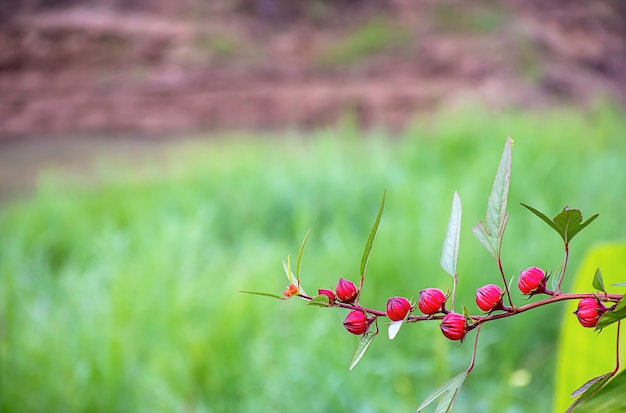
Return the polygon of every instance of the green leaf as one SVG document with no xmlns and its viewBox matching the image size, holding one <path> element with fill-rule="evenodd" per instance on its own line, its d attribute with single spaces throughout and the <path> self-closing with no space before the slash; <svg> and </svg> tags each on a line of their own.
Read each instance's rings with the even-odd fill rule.
<svg viewBox="0 0 626 413">
<path fill-rule="evenodd" d="M 579 398 L 574 401 L 566 411 L 565 413 L 569 413 L 599 390 L 614 374 L 610 372 L 594 378 L 588 381 L 575 391 L 572 394 L 572 398 L 579 396 Z"/>
<path fill-rule="evenodd" d="M 462 311 L 464 316 L 468 323 L 470 323 L 472 322 L 471 315 L 468 309 L 464 304 L 462 307 Z"/>
<path fill-rule="evenodd" d="M 389 324 L 388 331 L 388 336 L 391 341 L 395 338 L 405 321 L 408 316 L 408 313 L 406 318 L 405 316 L 405 319 L 397 321 L 394 321 Z"/>
<path fill-rule="evenodd" d="M 436 408 L 435 413 L 446 413 L 451 411 L 454 405 L 455 399 L 469 372 L 465 371 L 446 382 L 429 394 L 426 398 L 420 405 L 417 410 L 418 413 L 428 406 L 434 401 L 440 397 L 442 397 Z"/>
<path fill-rule="evenodd" d="M 602 385 L 603 381 L 609 380 L 607 379 L 611 377 L 614 373 L 610 372 L 591 379 L 584 384 L 579 388 L 572 393 L 571 397 L 573 398 L 584 394 L 595 388 L 597 388 Z"/>
<path fill-rule="evenodd" d="M 557 215 L 552 219 L 549 218 L 544 214 L 534 208 L 522 203 L 521 205 L 524 206 L 549 225 L 558 233 L 566 244 L 569 244 L 575 235 L 577 234 L 597 218 L 600 214 L 595 214 L 586 221 L 582 223 L 582 214 L 580 210 L 574 209 L 570 209 L 566 207 Z"/>
<path fill-rule="evenodd" d="M 249 294 L 264 296 L 275 298 L 282 300 L 285 300 L 283 299 L 285 298 L 275 294 L 260 292 L 249 291 L 243 290 L 239 290 L 238 292 Z"/>
<path fill-rule="evenodd" d="M 607 413 L 621 413 L 626 411 L 626 399 L 623 394 L 626 394 L 626 369 L 621 372 L 598 390 L 593 393 L 576 408 L 576 413 L 594 413 L 598 412 Z"/>
<path fill-rule="evenodd" d="M 302 242 L 298 253 L 296 268 L 296 272 L 295 274 L 298 284 L 298 288 L 300 285 L 300 274 L 301 260 L 306 243 L 312 229 L 308 229 Z"/>
<path fill-rule="evenodd" d="M 555 225 L 559 228 L 558 232 L 562 237 L 565 243 L 569 243 L 573 238 L 577 234 L 597 218 L 600 214 L 595 214 L 583 223 L 582 220 L 582 214 L 580 210 L 574 209 L 569 209 L 565 207 L 562 212 L 553 218 Z"/>
<path fill-rule="evenodd" d="M 287 261 L 282 262 L 285 273 L 288 279 L 290 284 L 294 284 L 298 287 L 298 291 L 301 295 L 302 294 L 306 295 L 306 293 L 301 286 L 299 281 L 296 276 L 295 276 L 291 270 L 290 261 L 290 257 L 288 254 Z"/>
<path fill-rule="evenodd" d="M 375 221 L 368 237 L 363 253 L 361 261 L 360 269 L 361 277 L 361 281 L 359 290 L 361 289 L 364 279 L 367 265 L 369 257 L 372 247 L 375 236 L 380 222 L 384 207 L 385 201 L 386 189 L 383 194 L 378 213 Z"/>
<path fill-rule="evenodd" d="M 472 228 L 472 231 L 476 237 L 479 241 L 495 259 L 497 259 L 498 241 L 496 237 L 493 237 L 488 234 L 482 222 L 480 222 Z"/>
<path fill-rule="evenodd" d="M 546 273 L 546 277 L 550 282 L 550 290 L 555 291 L 558 287 L 559 276 L 551 276 L 554 274 L 560 274 L 562 270 L 562 265 L 561 263 L 555 270 L 551 270 Z"/>
<path fill-rule="evenodd" d="M 561 304 L 562 308 L 561 329 L 558 347 L 555 353 L 557 362 L 555 368 L 553 407 L 545 411 L 563 412 L 574 402 L 570 397 L 572 391 L 593 377 L 599 376 L 613 369 L 615 365 L 616 328 L 611 326 L 600 334 L 590 328 L 582 328 L 577 318 L 573 313 L 577 308 L 579 300 L 569 300 Z M 590 276 L 600 266 L 605 286 L 618 282 L 625 281 L 626 267 L 626 243 L 599 244 L 582 255 L 580 264 L 577 268 L 573 268 L 572 281 L 568 292 L 575 293 L 590 293 Z M 626 340 L 620 340 L 620 354 L 626 354 Z"/>
<path fill-rule="evenodd" d="M 440 261 L 442 268 L 452 276 L 456 274 L 459 246 L 462 212 L 462 208 L 460 198 L 457 192 L 455 192 L 453 198 L 452 209 L 442 249 L 442 253 Z"/>
<path fill-rule="evenodd" d="M 370 345 L 374 337 L 377 335 L 378 331 L 369 331 L 364 334 L 359 340 L 356 347 L 354 352 L 350 363 L 349 370 L 352 370 L 359 362 Z"/>
<path fill-rule="evenodd" d="M 282 261 L 284 271 L 285 271 L 287 277 L 290 284 L 298 285 L 297 284 L 297 280 L 292 271 L 291 270 L 290 261 L 290 257 L 288 254 L 287 261 Z"/>
<path fill-rule="evenodd" d="M 626 287 L 626 282 L 622 283 L 616 283 L 610 285 L 612 286 L 619 286 Z"/>
<path fill-rule="evenodd" d="M 549 225 L 556 231 L 560 234 L 559 229 L 557 225 L 551 219 L 541 212 L 534 208 L 526 204 L 522 203 L 520 204 L 529 210 Z"/>
<path fill-rule="evenodd" d="M 486 216 L 486 225 L 481 221 L 473 227 L 472 231 L 481 243 L 490 253 L 494 258 L 499 259 L 501 242 L 508 218 L 506 211 L 510 182 L 513 140 L 509 136 L 506 141 L 504 149 L 488 201 Z"/>
<path fill-rule="evenodd" d="M 601 329 L 606 327 L 622 319 L 626 318 L 626 300 L 623 296 L 612 311 L 608 311 L 603 314 L 598 321 L 596 328 Z"/>
<path fill-rule="evenodd" d="M 503 225 L 505 221 L 507 202 L 510 183 L 510 179 L 512 156 L 512 150 L 513 142 L 509 135 L 505 143 L 504 149 L 488 201 L 486 218 L 487 230 L 490 235 L 500 237 L 504 229 Z"/>
<path fill-rule="evenodd" d="M 595 272 L 592 284 L 592 287 L 596 289 L 597 290 L 604 292 L 606 295 L 606 292 L 601 272 L 599 267 L 598 267 Z"/>
<path fill-rule="evenodd" d="M 330 307 L 330 302 L 329 297 L 323 294 L 321 294 L 308 301 L 307 305 L 310 305 L 322 307 Z"/>
</svg>

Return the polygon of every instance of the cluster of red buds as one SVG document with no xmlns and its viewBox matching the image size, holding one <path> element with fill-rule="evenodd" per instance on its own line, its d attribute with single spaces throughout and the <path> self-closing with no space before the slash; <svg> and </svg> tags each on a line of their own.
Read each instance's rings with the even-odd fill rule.
<svg viewBox="0 0 626 413">
<path fill-rule="evenodd" d="M 472 316 L 465 306 L 462 312 L 456 312 L 454 302 L 457 283 L 456 261 L 457 257 L 461 215 L 461 202 L 456 192 L 441 259 L 442 268 L 453 277 L 452 293 L 436 288 L 421 289 L 416 303 L 403 296 L 394 296 L 387 299 L 385 312 L 362 306 L 359 301 L 370 251 L 383 210 L 384 196 L 361 261 L 361 279 L 359 287 L 353 282 L 340 277 L 334 290 L 320 288 L 316 297 L 308 296 L 301 288 L 299 272 L 300 260 L 308 233 L 300 249 L 295 276 L 291 271 L 289 264 L 285 264 L 285 271 L 290 282 L 282 297 L 264 293 L 255 293 L 285 299 L 297 296 L 321 307 L 337 307 L 349 310 L 343 322 L 344 328 L 350 333 L 360 337 L 350 368 L 357 364 L 371 341 L 378 333 L 378 318 L 385 317 L 389 319 L 389 338 L 393 339 L 402 324 L 438 320 L 442 334 L 449 340 L 463 342 L 471 330 L 476 330 L 474 349 L 470 365 L 466 371 L 452 379 L 434 392 L 417 410 L 420 411 L 439 396 L 448 391 L 455 396 L 443 398 L 436 411 L 449 412 L 452 408 L 456 395 L 467 375 L 473 369 L 477 343 L 481 326 L 491 321 L 513 316 L 546 305 L 567 300 L 578 300 L 578 307 L 574 314 L 583 327 L 600 329 L 617 322 L 618 340 L 620 320 L 626 317 L 626 304 L 623 294 L 610 294 L 606 292 L 599 269 L 594 277 L 593 286 L 602 293 L 570 294 L 561 292 L 561 283 L 566 270 L 569 253 L 568 246 L 573 237 L 596 218 L 597 214 L 583 222 L 580 211 L 565 207 L 561 213 L 551 219 L 530 206 L 521 204 L 551 226 L 563 238 L 565 249 L 565 260 L 553 280 L 553 290 L 548 289 L 547 285 L 552 273 L 535 266 L 520 271 L 517 284 L 520 293 L 528 299 L 537 296 L 543 297 L 521 306 L 515 306 L 501 261 L 500 247 L 508 216 L 506 212 L 512 141 L 508 138 L 489 201 L 486 224 L 479 222 L 473 229 L 479 241 L 496 260 L 500 273 L 503 287 L 493 284 L 488 284 L 476 289 L 475 301 L 482 314 Z M 574 393 L 578 398 L 568 412 L 582 401 L 593 396 L 599 387 L 617 372 L 617 366 L 615 371 L 597 379 L 593 387 L 587 383 Z M 417 308 L 421 314 L 413 313 Z"/>
<path fill-rule="evenodd" d="M 464 315 L 449 311 L 444 307 L 449 296 L 437 288 L 427 288 L 420 291 L 417 306 L 420 312 L 426 316 L 443 315 L 440 325 L 443 335 L 452 341 L 463 340 L 468 330 L 468 319 Z M 549 277 L 544 270 L 537 267 L 531 267 L 520 272 L 518 284 L 519 291 L 524 295 L 532 296 L 538 294 L 554 295 L 555 293 L 546 289 L 546 282 Z M 506 312 L 516 312 L 513 308 L 505 306 L 503 302 L 504 293 L 500 287 L 494 284 L 487 284 L 477 289 L 475 299 L 479 309 L 489 314 L 498 310 Z M 598 320 L 607 310 L 597 297 L 588 297 L 580 300 L 576 314 L 581 325 L 590 328 L 596 327 Z M 337 299 L 340 303 L 353 304 L 359 292 L 355 284 L 347 279 L 339 278 L 335 292 L 327 289 L 319 289 L 317 294 L 328 296 L 329 304 L 332 307 Z M 417 308 L 408 298 L 398 296 L 387 299 L 385 316 L 394 322 L 404 320 Z M 343 324 L 347 331 L 356 335 L 364 335 L 377 317 L 368 316 L 366 311 L 358 309 L 348 313 Z"/>
</svg>

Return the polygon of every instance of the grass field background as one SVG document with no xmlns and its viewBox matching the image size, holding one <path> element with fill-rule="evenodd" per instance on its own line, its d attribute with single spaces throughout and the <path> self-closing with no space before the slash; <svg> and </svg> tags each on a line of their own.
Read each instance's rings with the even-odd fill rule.
<svg viewBox="0 0 626 413">
<path fill-rule="evenodd" d="M 281 293 L 287 284 L 280 262 L 290 253 L 293 258 L 308 227 L 313 229 L 301 264 L 304 289 L 333 288 L 339 276 L 357 281 L 361 254 L 385 187 L 389 194 L 371 257 L 361 303 L 382 310 L 389 295 L 416 296 L 423 287 L 451 288 L 451 278 L 438 265 L 454 190 L 458 191 L 463 204 L 458 301 L 477 313 L 473 297 L 476 287 L 501 280 L 491 257 L 472 236 L 470 228 L 485 216 L 486 202 L 507 134 L 515 139 L 508 225 L 503 247 L 504 271 L 511 277 L 530 265 L 554 269 L 562 263 L 562 244 L 553 231 L 518 204 L 525 202 L 553 216 L 566 205 L 600 217 L 571 244 L 571 274 L 593 242 L 626 239 L 626 123 L 621 113 L 609 105 L 587 111 L 563 110 L 535 114 L 493 113 L 477 108 L 445 113 L 417 122 L 398 136 L 381 131 L 361 132 L 348 119 L 337 127 L 308 132 L 226 134 L 184 144 L 160 162 L 120 163 L 103 159 L 84 176 L 43 176 L 32 196 L 4 204 L 0 213 L 0 410 L 7 412 L 362 412 L 413 411 L 431 390 L 468 366 L 474 334 L 460 347 L 443 339 L 436 322 L 406 326 L 392 343 L 382 333 L 353 372 L 347 369 L 357 339 L 341 327 L 345 311 L 308 307 L 296 300 L 285 302 L 237 293 L 241 289 Z M 556 341 L 564 306 L 555 305 L 485 326 L 481 334 L 477 364 L 458 398 L 456 412 L 522 412 L 549 411 L 552 399 Z"/>
</svg>

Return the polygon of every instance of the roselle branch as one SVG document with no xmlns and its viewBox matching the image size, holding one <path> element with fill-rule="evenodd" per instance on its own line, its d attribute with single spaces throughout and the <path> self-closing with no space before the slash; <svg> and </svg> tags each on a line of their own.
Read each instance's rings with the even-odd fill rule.
<svg viewBox="0 0 626 413">
<path fill-rule="evenodd" d="M 521 306 L 513 308 L 505 307 L 504 311 L 496 314 L 480 315 L 470 315 L 471 323 L 466 331 L 470 331 L 479 325 L 488 322 L 517 315 L 539 307 L 563 301 L 572 300 L 580 300 L 588 298 L 597 299 L 603 302 L 608 302 L 615 303 L 619 301 L 623 298 L 623 294 L 603 294 L 599 296 L 593 293 L 561 293 L 563 294 L 553 296 Z M 332 307 L 361 311 L 367 314 L 377 317 L 388 317 L 387 312 L 355 304 L 338 302 L 329 306 Z M 423 315 L 408 315 L 405 321 L 407 323 L 412 323 L 424 321 L 442 320 L 446 314 L 452 312 L 442 307 L 439 314 Z M 302 294 L 296 295 L 304 300 L 311 301 L 314 297 Z"/>
<path fill-rule="evenodd" d="M 601 301 L 614 303 L 619 301 L 623 298 L 623 294 L 609 294 L 603 295 L 599 298 L 595 293 L 564 293 L 559 295 L 555 295 L 520 307 L 513 308 L 506 312 L 484 316 L 472 316 L 471 319 L 473 324 L 468 327 L 468 330 L 474 329 L 477 325 L 496 320 L 513 316 L 536 308 L 562 301 L 571 300 L 594 299 L 598 299 Z"/>
<path fill-rule="evenodd" d="M 597 213 L 584 222 L 580 210 L 566 207 L 552 219 L 529 205 L 521 204 L 546 223 L 560 235 L 564 244 L 564 258 L 556 282 L 556 291 L 547 290 L 546 285 L 551 273 L 534 266 L 520 272 L 517 284 L 518 291 L 524 296 L 541 298 L 521 306 L 514 305 L 501 258 L 502 241 L 509 216 L 506 210 L 509 189 L 513 140 L 508 136 L 487 204 L 486 219 L 472 228 L 474 235 L 496 261 L 503 285 L 487 284 L 477 288 L 475 298 L 477 307 L 485 313 L 472 316 L 464 305 L 458 313 L 459 304 L 456 299 L 458 277 L 457 270 L 462 211 L 461 201 L 458 192 L 454 193 L 451 212 L 443 244 L 440 263 L 445 272 L 453 277 L 452 294 L 447 294 L 437 288 L 427 288 L 420 290 L 417 302 L 413 303 L 407 298 L 399 296 L 388 297 L 385 311 L 362 306 L 360 300 L 365 278 L 367 265 L 385 202 L 385 191 L 373 226 L 366 242 L 361 261 L 358 287 L 351 281 L 339 277 L 335 290 L 319 289 L 316 297 L 305 293 L 300 284 L 300 263 L 308 231 L 299 250 L 295 275 L 291 271 L 289 258 L 283 264 L 289 283 L 282 296 L 265 293 L 254 293 L 284 300 L 297 296 L 307 301 L 309 305 L 339 308 L 350 310 L 342 324 L 348 332 L 360 337 L 350 365 L 350 370 L 357 364 L 378 332 L 378 322 L 381 317 L 389 319 L 389 338 L 393 340 L 403 324 L 437 320 L 443 335 L 449 340 L 463 342 L 469 332 L 475 329 L 476 333 L 471 362 L 468 369 L 437 388 L 418 408 L 418 412 L 438 398 L 442 397 L 436 411 L 451 412 L 457 394 L 465 379 L 474 367 L 479 333 L 482 325 L 493 321 L 512 317 L 548 305 L 570 300 L 578 300 L 576 316 L 581 326 L 587 328 L 603 328 L 617 321 L 618 338 L 616 354 L 617 366 L 613 373 L 593 379 L 594 386 L 586 384 L 574 393 L 581 397 L 571 406 L 569 411 L 582 400 L 587 387 L 596 392 L 619 368 L 619 340 L 620 320 L 626 318 L 626 302 L 623 294 L 610 294 L 606 292 L 599 267 L 594 276 L 592 286 L 599 293 L 562 293 L 561 288 L 569 258 L 569 244 L 573 237 L 597 218 Z M 509 305 L 504 304 L 505 295 Z M 421 315 L 413 314 L 419 309 Z"/>
</svg>

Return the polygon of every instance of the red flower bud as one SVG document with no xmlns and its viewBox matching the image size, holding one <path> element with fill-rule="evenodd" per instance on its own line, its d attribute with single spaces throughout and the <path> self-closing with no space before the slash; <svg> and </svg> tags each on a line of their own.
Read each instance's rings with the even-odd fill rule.
<svg viewBox="0 0 626 413">
<path fill-rule="evenodd" d="M 345 303 L 353 303 L 357 296 L 358 292 L 356 287 L 354 283 L 348 280 L 346 280 L 340 277 L 337 284 L 336 289 L 336 295 L 339 300 Z"/>
<path fill-rule="evenodd" d="M 329 299 L 330 306 L 331 305 L 333 305 L 335 301 L 335 295 L 333 291 L 326 289 L 318 289 L 318 295 L 326 295 Z"/>
<path fill-rule="evenodd" d="M 343 324 L 347 331 L 353 334 L 357 335 L 361 335 L 366 333 L 373 319 L 368 318 L 364 312 L 359 310 L 352 310 L 346 317 Z"/>
<path fill-rule="evenodd" d="M 435 314 L 441 310 L 443 305 L 446 300 L 444 293 L 440 289 L 432 288 L 426 288 L 428 289 L 421 290 L 418 302 L 418 306 L 421 312 L 427 315 Z"/>
<path fill-rule="evenodd" d="M 518 287 L 522 294 L 528 295 L 532 295 L 546 292 L 546 284 L 547 278 L 545 272 L 541 269 L 537 267 L 531 267 L 521 272 L 518 283 Z"/>
<path fill-rule="evenodd" d="M 606 311 L 606 309 L 600 302 L 597 298 L 585 298 L 580 301 L 578 305 L 578 309 L 574 312 L 577 316 L 580 323 L 583 327 L 592 328 L 596 326 L 599 319 Z"/>
<path fill-rule="evenodd" d="M 440 325 L 443 335 L 447 338 L 451 340 L 462 340 L 466 333 L 466 320 L 464 316 L 460 314 L 451 312 L 445 315 Z"/>
<path fill-rule="evenodd" d="M 283 293 L 283 295 L 287 298 L 289 298 L 293 296 L 298 294 L 299 290 L 298 291 L 298 286 L 294 284 L 290 284 L 285 290 Z"/>
<path fill-rule="evenodd" d="M 398 321 L 403 320 L 406 316 L 413 308 L 410 302 L 406 298 L 402 297 L 392 297 L 388 299 L 386 307 L 386 311 L 388 318 L 394 321 Z"/>
<path fill-rule="evenodd" d="M 496 285 L 492 284 L 488 284 L 476 290 L 476 303 L 479 308 L 483 311 L 488 312 L 493 310 L 502 308 L 502 290 Z"/>
</svg>

